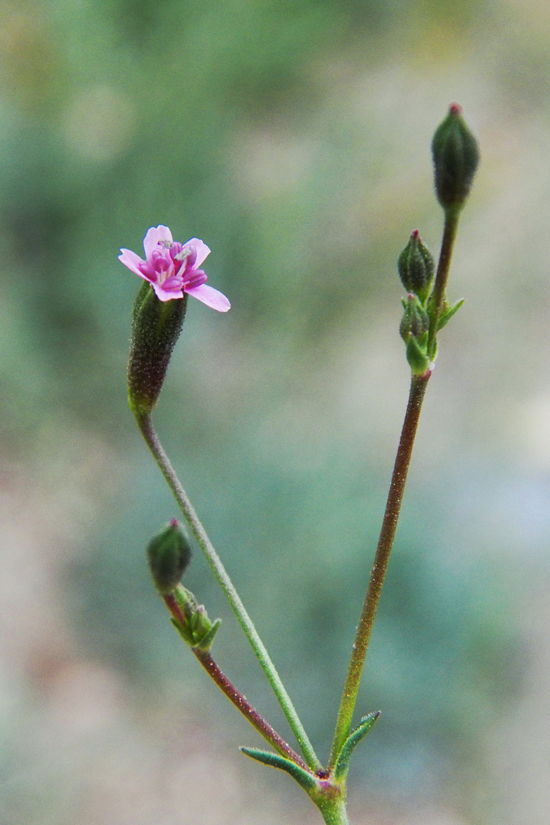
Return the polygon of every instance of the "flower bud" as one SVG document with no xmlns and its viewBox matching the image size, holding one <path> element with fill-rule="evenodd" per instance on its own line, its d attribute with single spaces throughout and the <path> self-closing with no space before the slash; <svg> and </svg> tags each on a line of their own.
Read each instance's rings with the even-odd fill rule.
<svg viewBox="0 0 550 825">
<path fill-rule="evenodd" d="M 191 560 L 191 548 L 177 520 L 173 519 L 170 523 L 165 526 L 150 542 L 147 549 L 147 554 L 150 571 L 155 586 L 160 593 L 165 595 L 173 592 L 180 582 L 183 575 Z"/>
<path fill-rule="evenodd" d="M 468 196 L 479 161 L 479 152 L 477 142 L 463 119 L 461 106 L 452 103 L 447 116 L 437 129 L 434 135 L 432 143 L 432 151 L 434 166 L 436 191 L 439 202 L 445 210 L 453 209 L 459 210 L 463 207 Z"/>
<path fill-rule="evenodd" d="M 429 367 L 429 359 L 427 353 L 427 348 L 429 324 L 429 316 L 416 294 L 409 293 L 407 300 L 403 301 L 404 307 L 404 314 L 400 326 L 400 333 L 406 345 L 406 357 L 412 371 L 413 375 L 424 375 Z"/>
<path fill-rule="evenodd" d="M 414 293 L 409 293 L 407 300 L 404 303 L 404 314 L 400 326 L 400 335 L 406 343 L 411 336 L 417 340 L 421 339 L 429 329 L 429 318 L 427 313 L 419 299 Z"/>
<path fill-rule="evenodd" d="M 128 384 L 129 404 L 135 415 L 143 415 L 151 412 L 159 396 L 173 349 L 181 331 L 187 304 L 187 292 L 180 300 L 160 301 L 149 283 L 144 282 L 137 296 L 133 311 L 132 335 L 128 369 Z"/>
<path fill-rule="evenodd" d="M 407 245 L 401 253 L 398 259 L 398 273 L 405 288 L 410 293 L 416 294 L 424 305 L 429 295 L 435 272 L 434 260 L 429 250 L 420 237 L 418 230 L 414 230 Z"/>
</svg>

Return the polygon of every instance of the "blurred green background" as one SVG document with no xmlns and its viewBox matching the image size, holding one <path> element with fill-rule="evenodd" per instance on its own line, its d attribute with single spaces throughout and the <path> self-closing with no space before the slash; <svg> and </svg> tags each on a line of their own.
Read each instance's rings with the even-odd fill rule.
<svg viewBox="0 0 550 825">
<path fill-rule="evenodd" d="M 210 284 L 227 293 L 234 307 L 225 317 L 192 300 L 155 419 L 173 462 L 257 624 L 323 759 L 327 753 L 347 660 L 377 537 L 408 389 L 408 370 L 398 332 L 401 290 L 394 261 L 415 227 L 436 252 L 443 218 L 432 192 L 429 142 L 449 103 L 458 100 L 481 143 L 482 163 L 457 244 L 449 297 L 468 301 L 444 334 L 418 437 L 400 528 L 367 665 L 359 712 L 381 709 L 384 716 L 354 760 L 349 807 L 354 825 L 546 825 L 550 808 L 550 606 L 549 602 L 550 396 L 547 334 L 550 292 L 550 6 L 542 0 L 63 0 L 0 2 L 0 323 L 2 552 L 0 574 L 0 821 L 8 825 L 274 825 L 318 822 L 318 814 L 288 778 L 246 761 L 235 747 L 260 743 L 181 646 L 148 579 L 143 550 L 150 536 L 177 512 L 125 406 L 125 377 L 130 311 L 139 283 L 116 259 L 120 245 L 139 252 L 147 227 L 164 223 L 181 242 L 197 235 L 213 249 L 205 265 Z M 221 664 L 257 707 L 285 734 L 285 723 L 204 562 L 197 551 L 187 584 L 224 624 L 215 647 Z"/>
</svg>

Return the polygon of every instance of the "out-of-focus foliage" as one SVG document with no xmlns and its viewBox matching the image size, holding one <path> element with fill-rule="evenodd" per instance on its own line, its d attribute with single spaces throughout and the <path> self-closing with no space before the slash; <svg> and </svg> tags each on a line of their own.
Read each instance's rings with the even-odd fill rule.
<svg viewBox="0 0 550 825">
<path fill-rule="evenodd" d="M 192 706 L 182 737 L 205 716 L 201 696 L 211 689 L 212 730 L 233 713 L 205 682 L 169 625 L 149 582 L 143 551 L 151 535 L 177 511 L 126 410 L 125 374 L 131 304 L 140 284 L 116 259 L 120 245 L 139 251 L 147 227 L 166 223 L 180 241 L 197 236 L 209 244 L 208 281 L 231 297 L 233 309 L 223 317 L 192 301 L 156 417 L 161 436 L 324 757 L 374 549 L 407 391 L 408 371 L 398 333 L 401 289 L 394 262 L 416 225 L 435 250 L 442 216 L 432 191 L 429 142 L 450 101 L 459 99 L 482 147 L 482 165 L 459 237 L 449 297 L 467 296 L 467 305 L 442 336 L 442 349 L 422 423 L 395 552 L 367 665 L 360 712 L 384 711 L 353 770 L 373 799 L 443 800 L 448 811 L 510 823 L 492 797 L 491 732 L 513 698 L 523 660 L 518 657 L 516 614 L 528 589 L 529 565 L 546 570 L 537 555 L 547 544 L 550 393 L 544 381 L 548 288 L 549 125 L 550 17 L 538 3 L 357 0 L 67 0 L 60 2 L 5 2 L 1 8 L 0 186 L 2 449 L 6 465 L 6 522 L 24 525 L 8 539 L 13 559 L 36 557 L 24 591 L 18 561 L 7 579 L 5 616 L 24 619 L 6 658 L 5 705 L 18 708 L 5 733 L 5 822 L 35 823 L 81 821 L 125 821 L 112 808 L 101 814 L 81 802 L 86 770 L 60 768 L 48 785 L 47 760 L 26 741 L 33 719 L 46 744 L 54 736 L 39 711 L 62 661 L 94 661 L 128 684 L 128 706 L 144 708 L 145 729 L 164 707 Z M 188 585 L 224 624 L 215 644 L 221 663 L 257 706 L 279 724 L 277 709 L 204 563 L 196 553 Z M 27 790 L 38 775 L 41 789 L 34 809 Z M 59 791 L 64 782 L 76 789 L 70 800 Z M 258 805 L 255 822 L 271 822 Z"/>
</svg>

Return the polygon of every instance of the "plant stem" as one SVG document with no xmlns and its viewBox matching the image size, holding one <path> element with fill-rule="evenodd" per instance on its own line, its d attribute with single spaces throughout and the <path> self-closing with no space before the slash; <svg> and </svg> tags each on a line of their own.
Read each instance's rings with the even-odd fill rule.
<svg viewBox="0 0 550 825">
<path fill-rule="evenodd" d="M 174 470 L 157 435 L 149 414 L 136 415 L 136 420 L 141 432 L 180 508 L 193 535 L 211 567 L 269 682 L 278 700 L 309 767 L 315 771 L 322 767 L 299 718 L 296 710 L 266 649 L 231 580 L 213 546 Z"/>
<path fill-rule="evenodd" d="M 394 539 L 424 396 L 431 373 L 429 368 L 423 375 L 412 377 L 409 397 L 386 505 L 381 531 L 361 616 L 358 627 L 339 709 L 328 769 L 333 767 L 340 751 L 349 734 L 369 642 Z M 432 365 L 437 351 L 438 322 L 446 302 L 446 290 L 453 250 L 458 228 L 460 209 L 453 208 L 446 211 L 443 236 L 435 283 L 430 301 L 432 307 L 427 349 Z"/>
<path fill-rule="evenodd" d="M 250 722 L 257 731 L 269 742 L 278 753 L 296 763 L 305 770 L 309 771 L 308 765 L 304 761 L 254 708 L 243 695 L 231 682 L 215 662 L 210 654 L 197 649 L 192 648 L 194 655 L 209 675 L 235 706 Z"/>
<path fill-rule="evenodd" d="M 345 799 L 341 798 L 333 801 L 333 803 L 326 807 L 319 807 L 326 825 L 350 825 L 349 818 L 348 818 Z"/>
<path fill-rule="evenodd" d="M 329 766 L 333 767 L 340 751 L 351 730 L 351 724 L 364 663 L 396 530 L 423 399 L 431 372 L 427 371 L 423 376 L 412 376 L 409 398 L 394 467 L 380 536 L 364 604 L 353 648 L 338 715 Z"/>
<path fill-rule="evenodd" d="M 269 742 L 278 753 L 294 762 L 307 771 L 308 767 L 304 761 L 257 711 L 222 671 L 213 659 L 211 653 L 192 647 L 192 652 L 211 678 L 257 731 Z M 176 599 L 172 593 L 162 597 L 166 605 L 176 621 L 183 626 L 187 621 Z"/>
<path fill-rule="evenodd" d="M 433 362 L 437 349 L 437 341 L 438 323 L 446 301 L 446 288 L 450 270 L 453 249 L 457 233 L 460 215 L 460 210 L 450 209 L 446 212 L 443 236 L 435 283 L 430 301 L 433 307 L 431 315 L 427 349 L 428 356 Z"/>
</svg>

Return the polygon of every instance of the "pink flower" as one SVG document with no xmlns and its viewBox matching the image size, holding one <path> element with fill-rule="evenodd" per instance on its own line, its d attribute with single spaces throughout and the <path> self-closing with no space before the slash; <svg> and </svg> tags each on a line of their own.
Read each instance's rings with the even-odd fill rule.
<svg viewBox="0 0 550 825">
<path fill-rule="evenodd" d="M 217 311 L 224 312 L 230 310 L 230 302 L 222 293 L 206 284 L 207 275 L 199 268 L 210 252 L 209 247 L 196 237 L 183 244 L 173 241 L 171 232 L 167 227 L 161 225 L 148 229 L 144 239 L 145 261 L 132 251 L 122 248 L 118 259 L 133 272 L 151 284 L 160 301 L 183 298 L 184 291 Z"/>
</svg>

